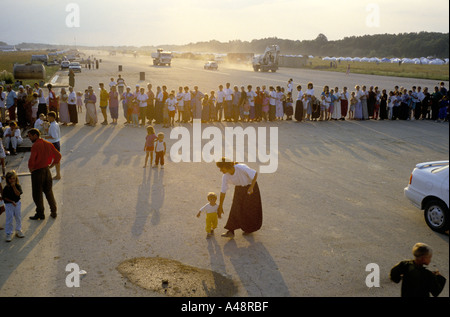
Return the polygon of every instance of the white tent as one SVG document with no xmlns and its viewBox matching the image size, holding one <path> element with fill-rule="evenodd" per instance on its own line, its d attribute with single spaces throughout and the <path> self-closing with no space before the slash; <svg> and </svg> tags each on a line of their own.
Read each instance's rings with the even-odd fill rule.
<svg viewBox="0 0 450 317">
<path fill-rule="evenodd" d="M 403 58 L 402 61 L 402 63 L 409 64 L 411 64 L 415 62 L 408 58 Z"/>
<path fill-rule="evenodd" d="M 432 60 L 429 63 L 429 64 L 434 65 L 444 65 L 445 63 L 444 61 L 437 58 Z"/>
</svg>

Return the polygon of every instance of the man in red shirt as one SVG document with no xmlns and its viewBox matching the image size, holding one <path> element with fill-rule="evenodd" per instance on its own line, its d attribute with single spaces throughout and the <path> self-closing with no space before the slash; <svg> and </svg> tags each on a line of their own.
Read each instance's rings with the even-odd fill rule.
<svg viewBox="0 0 450 317">
<path fill-rule="evenodd" d="M 28 162 L 28 166 L 31 173 L 32 189 L 32 194 L 33 200 L 36 205 L 36 214 L 30 217 L 31 220 L 45 219 L 44 211 L 43 192 L 50 206 L 51 217 L 56 218 L 57 214 L 57 205 L 53 194 L 52 187 L 53 182 L 50 170 L 53 166 L 60 162 L 61 158 L 61 154 L 56 149 L 53 144 L 41 138 L 39 130 L 35 129 L 30 129 L 28 132 L 28 137 L 33 143 L 31 150 L 31 154 Z"/>
</svg>

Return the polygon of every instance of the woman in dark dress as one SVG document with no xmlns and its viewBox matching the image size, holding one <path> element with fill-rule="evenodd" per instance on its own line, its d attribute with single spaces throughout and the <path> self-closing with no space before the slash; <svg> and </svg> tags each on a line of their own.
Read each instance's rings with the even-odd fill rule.
<svg viewBox="0 0 450 317">
<path fill-rule="evenodd" d="M 372 85 L 369 89 L 367 101 L 367 106 L 369 118 L 373 119 L 374 118 L 374 114 L 376 99 L 376 94 L 373 89 L 375 88 Z"/>
<path fill-rule="evenodd" d="M 260 193 L 258 185 L 256 181 L 258 173 L 246 165 L 230 161 L 224 158 L 215 164 L 223 174 L 222 181 L 222 186 L 218 210 L 219 218 L 223 212 L 223 204 L 227 190 L 229 185 L 235 185 L 235 188 L 232 205 L 229 213 L 229 217 L 225 226 L 228 231 L 221 236 L 226 237 L 233 238 L 235 229 L 242 229 L 246 235 L 260 229 L 262 225 L 262 206 Z"/>
<path fill-rule="evenodd" d="M 302 97 L 303 99 L 301 87 L 299 84 L 297 87 L 298 94 L 299 94 L 297 99 L 296 101 L 295 112 L 294 116 L 296 120 L 296 121 L 300 122 L 303 121 L 305 115 L 304 111 Z"/>
<path fill-rule="evenodd" d="M 380 103 L 380 120 L 388 119 L 387 108 L 387 101 L 388 97 L 385 89 L 382 90 L 382 91 Z"/>
</svg>

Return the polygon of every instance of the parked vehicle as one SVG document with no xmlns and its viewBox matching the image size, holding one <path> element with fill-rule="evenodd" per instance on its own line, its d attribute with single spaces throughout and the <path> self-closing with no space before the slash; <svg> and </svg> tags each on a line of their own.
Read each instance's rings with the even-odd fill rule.
<svg viewBox="0 0 450 317">
<path fill-rule="evenodd" d="M 36 62 L 40 62 L 47 63 L 49 59 L 48 56 L 49 55 L 32 55 L 31 58 L 31 63 Z"/>
<path fill-rule="evenodd" d="M 61 67 L 61 69 L 68 69 L 70 65 L 70 62 L 66 60 L 65 60 L 63 61 L 62 61 L 60 65 Z"/>
<path fill-rule="evenodd" d="M 424 211 L 424 215 L 426 223 L 432 230 L 443 233 L 449 230 L 449 161 L 434 161 L 417 164 L 411 174 L 408 186 L 404 190 L 404 194 L 415 206 Z"/>
<path fill-rule="evenodd" d="M 76 62 L 71 62 L 73 63 L 70 63 L 69 67 L 69 71 L 70 69 L 73 70 L 75 72 L 81 72 L 81 67 L 80 63 Z"/>
<path fill-rule="evenodd" d="M 218 69 L 218 65 L 217 62 L 213 61 L 208 61 L 206 64 L 205 62 L 204 69 L 209 70 L 216 70 Z"/>
</svg>

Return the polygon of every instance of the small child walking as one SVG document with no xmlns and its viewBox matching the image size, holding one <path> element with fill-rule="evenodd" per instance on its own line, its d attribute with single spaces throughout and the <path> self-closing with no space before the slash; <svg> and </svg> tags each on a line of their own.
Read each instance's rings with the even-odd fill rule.
<svg viewBox="0 0 450 317">
<path fill-rule="evenodd" d="M 21 204 L 20 197 L 23 192 L 18 180 L 17 173 L 13 170 L 12 170 L 5 175 L 6 186 L 3 189 L 3 198 L 5 205 L 5 209 L 6 219 L 5 224 L 6 242 L 11 242 L 13 233 L 13 219 L 15 219 L 16 225 L 16 236 L 20 238 L 24 238 L 24 234 L 21 231 L 22 224 L 21 221 Z"/>
<path fill-rule="evenodd" d="M 207 238 L 210 238 L 213 234 L 215 229 L 217 228 L 218 220 L 220 217 L 217 212 L 218 210 L 218 204 L 216 204 L 217 199 L 217 195 L 213 192 L 209 192 L 211 193 L 208 193 L 207 198 L 209 202 L 201 208 L 197 214 L 197 217 L 200 217 L 201 212 L 205 212 L 206 214 L 206 225 L 205 229 L 207 233 Z"/>
<path fill-rule="evenodd" d="M 155 141 L 157 138 L 155 131 L 153 126 L 148 126 L 147 129 L 147 133 L 146 140 L 144 148 L 145 153 L 146 151 L 145 162 L 143 168 L 146 168 L 149 156 L 150 156 L 150 166 L 152 166 L 153 160 L 153 153 L 154 149 Z"/>
<path fill-rule="evenodd" d="M 156 142 L 155 147 L 155 163 L 154 168 L 158 167 L 158 164 L 161 164 L 161 169 L 165 168 L 164 167 L 164 158 L 166 151 L 166 144 L 164 140 L 164 133 L 160 132 L 161 133 L 158 133 Z"/>
</svg>

